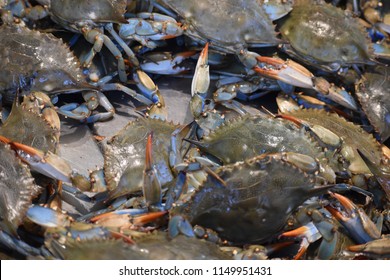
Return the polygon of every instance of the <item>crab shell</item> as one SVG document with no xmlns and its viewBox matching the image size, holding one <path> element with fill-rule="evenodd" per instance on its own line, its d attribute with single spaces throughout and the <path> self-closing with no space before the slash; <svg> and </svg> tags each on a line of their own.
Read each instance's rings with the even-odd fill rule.
<svg viewBox="0 0 390 280">
<path fill-rule="evenodd" d="M 342 66 L 348 66 L 354 64 L 359 64 L 372 63 L 370 45 L 367 35 L 363 29 L 355 19 L 346 12 L 329 4 L 311 4 L 307 5 L 296 5 L 280 29 L 283 38 L 288 41 L 292 48 L 292 52 L 287 51 L 293 56 L 296 56 L 310 65 L 325 69 L 329 71 L 337 71 Z"/>
<path fill-rule="evenodd" d="M 153 165 L 157 171 L 157 176 L 161 186 L 173 180 L 173 175 L 169 164 L 170 138 L 172 133 L 178 126 L 171 123 L 149 118 L 140 118 L 135 121 L 131 122 L 115 136 L 109 140 L 105 148 L 104 158 L 105 157 L 104 171 L 108 188 L 110 191 L 110 198 L 114 198 L 141 190 L 143 182 L 143 173 L 145 166 L 145 158 L 147 138 L 150 133 L 153 132 L 152 154 L 153 161 Z"/>
<path fill-rule="evenodd" d="M 27 109 L 25 104 L 18 105 L 15 101 L 10 114 L 5 123 L 0 128 L 0 135 L 10 139 L 15 142 L 30 146 L 46 153 L 48 152 L 57 153 L 59 148 L 60 126 L 60 122 L 57 113 L 53 110 L 51 110 L 52 114 L 49 118 L 45 118 L 42 114 L 37 112 L 32 108 Z M 50 118 L 54 120 L 55 121 L 50 122 Z"/>
<path fill-rule="evenodd" d="M 292 165 L 267 157 L 255 158 L 246 161 L 220 167 L 215 172 L 219 178 L 209 175 L 204 183 L 192 196 L 189 202 L 176 207 L 171 211 L 174 216 L 177 212 L 185 217 L 194 225 L 198 225 L 215 230 L 220 237 L 236 243 L 264 242 L 276 236 L 283 229 L 290 214 L 307 199 L 326 191 L 327 187 L 315 187 L 315 177 L 304 173 Z"/>
<path fill-rule="evenodd" d="M 57 93 L 77 91 L 85 89 L 95 89 L 95 88 L 83 82 L 84 78 L 78 60 L 63 41 L 50 34 L 38 32 L 19 25 L 2 25 L 0 28 L 0 61 L 1 65 L 0 74 L 0 91 L 3 95 L 4 100 L 12 103 L 16 90 L 28 91 L 33 90 L 42 91 L 48 93 Z"/>
<path fill-rule="evenodd" d="M 17 236 L 16 230 L 21 223 L 28 209 L 32 203 L 32 199 L 36 197 L 42 190 L 40 187 L 35 184 L 30 172 L 26 165 L 22 163 L 20 159 L 16 155 L 14 151 L 10 149 L 9 145 L 0 142 L 0 224 L 0 228 L 9 234 Z"/>
<path fill-rule="evenodd" d="M 180 15 L 184 19 L 187 35 L 203 42 L 210 41 L 213 47 L 221 49 L 227 52 L 234 53 L 251 45 L 277 45 L 279 42 L 276 37 L 273 24 L 257 0 L 222 0 L 218 1 L 206 0 L 193 1 L 171 0 L 164 0 L 163 2 Z"/>
<path fill-rule="evenodd" d="M 341 140 L 340 146 L 341 150 L 341 154 L 349 163 L 348 170 L 353 174 L 371 174 L 371 172 L 360 156 L 358 150 L 367 157 L 369 161 L 379 166 L 383 157 L 381 146 L 372 135 L 368 133 L 358 126 L 353 123 L 348 121 L 334 113 L 329 113 L 324 110 L 314 109 L 301 109 L 299 110 L 293 110 L 285 113 L 290 116 L 299 120 L 311 127 L 322 127 L 334 134 Z"/>
<path fill-rule="evenodd" d="M 86 259 L 115 259 L 154 260 L 169 259 L 192 260 L 229 259 L 229 256 L 221 251 L 216 244 L 204 240 L 200 240 L 196 238 L 191 238 L 181 235 L 172 239 L 168 238 L 167 234 L 162 232 L 156 232 L 144 236 L 136 240 L 136 244 L 130 245 L 120 240 L 104 239 L 82 240 L 84 241 L 72 240 L 68 240 L 65 244 L 61 244 L 60 241 L 53 238 L 48 238 L 45 243 L 56 256 L 63 259 L 77 260 Z"/>
<path fill-rule="evenodd" d="M 382 142 L 386 141 L 390 136 L 390 67 L 379 66 L 366 72 L 361 80 L 356 84 L 356 94 L 358 97 L 364 111 L 373 127 L 380 137 Z"/>
<path fill-rule="evenodd" d="M 97 25 L 100 23 L 114 22 L 115 23 L 125 23 L 124 14 L 126 11 L 127 0 L 97 0 L 93 1 L 85 0 L 51 0 L 49 11 L 50 12 L 52 19 L 66 28 L 76 32 L 80 32 L 77 23 L 88 22 Z"/>
<path fill-rule="evenodd" d="M 202 151 L 212 155 L 217 158 L 224 164 L 229 164 L 244 160 L 266 153 L 271 153 L 292 152 L 310 156 L 315 159 L 320 163 L 322 171 L 320 175 L 330 182 L 334 182 L 335 178 L 333 173 L 327 168 L 328 164 L 322 149 L 314 139 L 302 128 L 298 128 L 291 123 L 282 119 L 268 118 L 257 115 L 247 115 L 231 120 L 220 126 L 200 141 L 198 146 Z"/>
</svg>

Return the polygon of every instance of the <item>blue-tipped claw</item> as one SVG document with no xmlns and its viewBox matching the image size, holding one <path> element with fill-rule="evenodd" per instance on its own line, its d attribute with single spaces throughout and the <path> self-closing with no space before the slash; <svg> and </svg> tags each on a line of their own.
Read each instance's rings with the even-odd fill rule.
<svg viewBox="0 0 390 280">
<path fill-rule="evenodd" d="M 329 193 L 332 197 L 338 200 L 345 210 L 344 212 L 339 211 L 334 208 L 330 206 L 326 206 L 326 208 L 347 230 L 351 236 L 353 240 L 359 244 L 365 243 L 380 238 L 381 233 L 376 226 L 370 219 L 364 211 L 364 210 L 355 205 L 352 201 L 345 197 L 339 194 L 335 193 Z"/>
<path fill-rule="evenodd" d="M 62 227 L 69 226 L 71 221 L 69 217 L 65 215 L 55 211 L 52 209 L 39 206 L 34 206 L 30 208 L 29 209 L 26 214 L 26 217 L 37 224 L 44 227 Z"/>
<path fill-rule="evenodd" d="M 188 237 L 195 237 L 195 234 L 191 225 L 186 219 L 179 215 L 178 215 L 171 217 L 171 218 L 168 225 L 168 232 L 170 237 L 173 238 L 179 235 L 180 234 L 182 234 Z"/>
</svg>

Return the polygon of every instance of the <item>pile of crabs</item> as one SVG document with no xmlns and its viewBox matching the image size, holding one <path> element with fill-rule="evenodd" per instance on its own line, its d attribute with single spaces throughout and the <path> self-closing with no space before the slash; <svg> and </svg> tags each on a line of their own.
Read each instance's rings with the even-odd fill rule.
<svg viewBox="0 0 390 280">
<path fill-rule="evenodd" d="M 140 1 L 112 0 L 0 0 L 0 99 L 1 103 L 0 148 L 0 258 L 28 259 L 390 259 L 390 152 L 389 147 L 390 129 L 390 2 L 382 0 L 221 0 L 217 1 L 149 0 Z M 109 122 L 116 118 L 115 108 L 110 101 L 109 91 L 120 91 L 137 105 L 138 117 L 100 143 L 105 165 L 86 176 L 75 171 L 71 164 L 59 155 L 61 125 L 67 118 L 92 126 L 100 122 Z M 188 109 L 193 120 L 180 124 L 170 122 L 164 99 L 154 81 L 161 75 L 190 80 Z"/>
</svg>

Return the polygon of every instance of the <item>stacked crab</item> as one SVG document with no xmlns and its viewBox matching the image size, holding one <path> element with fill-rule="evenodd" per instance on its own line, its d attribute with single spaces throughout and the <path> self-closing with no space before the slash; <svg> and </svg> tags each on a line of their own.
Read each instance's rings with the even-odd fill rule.
<svg viewBox="0 0 390 280">
<path fill-rule="evenodd" d="M 252 258 L 319 259 L 390 258 L 389 222 L 390 174 L 388 139 L 390 135 L 389 62 L 389 5 L 384 1 L 371 1 L 267 0 L 132 1 L 112 0 L 87 1 L 73 0 L 8 1 L 1 1 L 0 52 L 0 97 L 3 123 L 0 127 L 0 251 L 2 255 L 15 258 L 104 259 L 199 259 Z M 102 169 L 93 171 L 87 177 L 59 155 L 61 125 L 66 125 L 70 120 L 73 125 L 89 125 L 101 149 Z M 176 81 L 189 80 L 180 98 L 191 119 L 178 125 L 167 120 L 177 111 L 155 83 L 163 75 L 175 86 Z M 130 121 L 122 116 L 127 124 L 107 135 L 98 134 L 99 121 L 111 128 L 120 115 L 111 103 L 110 90 L 125 93 L 126 103 L 134 102 L 138 116 Z M 84 101 L 80 104 L 76 93 L 81 93 Z M 85 158 L 92 163 L 96 160 L 85 153 Z"/>
</svg>

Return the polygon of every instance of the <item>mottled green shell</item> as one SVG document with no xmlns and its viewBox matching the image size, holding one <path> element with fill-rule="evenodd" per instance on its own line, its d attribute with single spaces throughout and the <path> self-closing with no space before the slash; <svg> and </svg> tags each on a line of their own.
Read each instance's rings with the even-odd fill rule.
<svg viewBox="0 0 390 280">
<path fill-rule="evenodd" d="M 329 64 L 335 63 L 341 65 L 349 65 L 359 63 L 366 63 L 370 61 L 370 55 L 369 42 L 366 34 L 363 29 L 355 19 L 344 11 L 329 4 L 312 4 L 308 5 L 299 5 L 295 7 L 280 29 L 282 35 L 291 45 L 298 56 L 314 65 Z"/>
<path fill-rule="evenodd" d="M 76 26 L 74 23 L 86 21 L 93 22 L 94 24 L 112 22 L 120 23 L 125 22 L 124 15 L 126 11 L 127 0 L 96 0 L 92 1 L 88 0 L 54 0 L 56 1 L 51 1 L 50 10 L 49 10 L 53 20 L 61 24 L 66 28 L 78 31 L 77 28 L 71 28 L 71 26 Z"/>
<path fill-rule="evenodd" d="M 38 195 L 40 191 L 40 187 L 34 184 L 34 180 L 29 170 L 17 157 L 14 151 L 9 148 L 9 146 L 0 142 L 0 229 L 12 235 L 17 236 L 16 231 L 18 227 L 22 222 L 28 209 L 32 203 L 32 199 Z"/>
<path fill-rule="evenodd" d="M 123 259 L 136 260 L 162 260 L 166 259 L 185 260 L 200 260 L 229 259 L 229 256 L 220 251 L 217 245 L 204 240 L 200 240 L 195 238 L 189 238 L 182 235 L 170 240 L 165 233 L 159 233 L 147 235 L 141 239 L 137 239 L 135 245 L 130 245 L 120 240 L 105 240 L 69 241 L 63 245 L 55 240 L 47 240 L 45 244 L 55 253 L 58 258 L 70 260 L 119 260 Z"/>
<path fill-rule="evenodd" d="M 308 155 L 316 159 L 325 157 L 321 149 L 305 130 L 298 128 L 290 122 L 281 119 L 269 118 L 264 118 L 263 116 L 251 115 L 247 115 L 232 120 L 221 126 L 202 139 L 200 146 L 201 150 L 215 156 L 225 164 L 232 163 L 248 159 L 261 154 L 266 153 L 293 152 Z"/>
<path fill-rule="evenodd" d="M 145 157 L 147 138 L 150 133 L 153 132 L 153 139 L 152 152 L 153 164 L 157 172 L 159 182 L 163 185 L 173 180 L 173 176 L 169 164 L 170 139 L 172 132 L 179 126 L 170 123 L 155 119 L 145 118 L 140 118 L 135 121 L 131 122 L 107 143 L 104 154 L 105 158 L 104 170 L 108 187 L 110 191 L 110 197 L 114 198 L 141 190 L 143 179 L 143 172 L 145 165 Z"/>
<path fill-rule="evenodd" d="M 193 225 L 197 224 L 217 231 L 221 238 L 238 243 L 262 242 L 276 236 L 283 228 L 290 214 L 307 199 L 324 191 L 324 188 L 315 188 L 314 177 L 306 175 L 293 166 L 271 158 L 267 157 L 261 159 L 257 158 L 221 167 L 214 172 L 225 182 L 225 186 L 210 174 L 205 183 L 192 196 L 190 202 L 174 209 L 173 213 L 182 213 Z"/>
<path fill-rule="evenodd" d="M 322 126 L 331 131 L 343 140 L 342 147 L 351 147 L 353 154 L 349 156 L 349 170 L 352 166 L 353 173 L 357 173 L 372 174 L 356 150 L 358 149 L 374 164 L 379 165 L 382 158 L 382 153 L 380 145 L 373 136 L 365 131 L 360 127 L 351 122 L 346 121 L 345 119 L 334 113 L 329 113 L 323 110 L 311 109 L 307 110 L 303 109 L 288 112 L 288 114 L 298 119 L 302 120 L 310 125 L 315 125 Z"/>
<path fill-rule="evenodd" d="M 46 92 L 64 92 L 68 89 L 75 89 L 79 87 L 79 82 L 84 80 L 78 59 L 73 54 L 67 45 L 61 40 L 48 33 L 43 33 L 20 26 L 12 26 L 2 25 L 0 28 L 0 93 L 9 93 L 3 96 L 6 100 L 12 102 L 14 98 L 14 94 L 17 90 L 28 90 L 32 89 L 39 90 Z"/>
<path fill-rule="evenodd" d="M 46 153 L 47 152 L 57 153 L 59 142 L 59 130 L 53 127 L 40 115 L 32 111 L 25 109 L 22 104 L 20 105 L 13 104 L 12 110 L 4 125 L 0 127 L 0 135 L 4 136 L 15 142 L 18 142 L 33 147 Z"/>
<path fill-rule="evenodd" d="M 370 122 L 384 143 L 390 136 L 390 68 L 385 66 L 379 66 L 365 73 L 364 76 L 356 86 L 356 95 L 358 96 L 360 103 Z"/>
<path fill-rule="evenodd" d="M 187 35 L 194 37 L 204 42 L 208 41 L 212 42 L 213 47 L 221 48 L 230 52 L 235 52 L 248 46 L 255 44 L 275 45 L 279 42 L 276 38 L 276 34 L 274 30 L 274 26 L 262 7 L 258 1 L 254 0 L 221 0 L 217 1 L 207 0 L 190 1 L 174 0 L 164 0 L 163 2 L 178 13 L 184 19 L 185 23 L 189 27 L 186 31 Z"/>
</svg>

